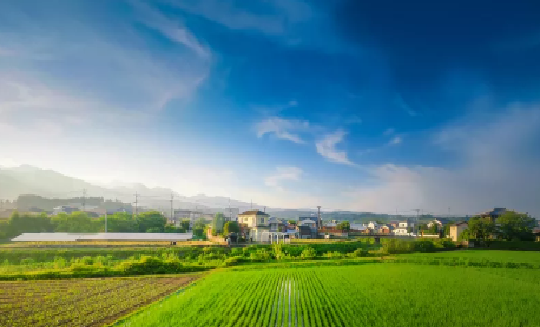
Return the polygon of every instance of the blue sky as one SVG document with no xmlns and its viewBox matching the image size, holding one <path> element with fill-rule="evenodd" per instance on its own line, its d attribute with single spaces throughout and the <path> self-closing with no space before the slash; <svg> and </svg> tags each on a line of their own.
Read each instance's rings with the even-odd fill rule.
<svg viewBox="0 0 540 327">
<path fill-rule="evenodd" d="M 124 181 L 171 188 L 183 194 L 221 195 L 276 207 L 321 207 L 331 209 L 409 213 L 415 208 L 436 213 L 474 213 L 498 205 L 539 214 L 540 164 L 540 5 L 531 1 L 493 2 L 475 0 L 444 3 L 429 1 L 309 1 L 291 0 L 229 1 L 215 0 L 51 1 L 9 0 L 0 2 L 0 166 L 30 164 L 101 183 Z"/>
</svg>

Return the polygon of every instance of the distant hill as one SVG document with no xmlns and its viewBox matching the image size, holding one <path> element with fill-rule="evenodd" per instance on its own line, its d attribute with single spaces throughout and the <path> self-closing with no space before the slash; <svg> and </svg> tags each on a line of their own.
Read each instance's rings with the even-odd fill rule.
<svg viewBox="0 0 540 327">
<path fill-rule="evenodd" d="M 254 208 L 265 211 L 271 215 L 280 218 L 295 219 L 316 213 L 316 208 L 310 209 L 285 209 L 265 207 L 261 204 L 251 203 L 219 196 L 209 196 L 202 194 L 191 196 L 184 196 L 166 188 L 151 188 L 139 183 L 128 183 L 114 182 L 106 186 L 93 183 L 76 178 L 64 175 L 58 172 L 27 165 L 14 168 L 0 168 L 0 199 L 7 200 L 15 200 L 21 195 L 37 195 L 41 197 L 55 199 L 66 199 L 54 203 L 68 204 L 83 196 L 83 190 L 86 190 L 86 197 L 95 197 L 113 201 L 113 203 L 121 202 L 131 205 L 135 200 L 135 193 L 139 194 L 137 205 L 166 211 L 170 210 L 170 196 L 174 194 L 174 208 L 196 209 L 211 213 L 218 211 L 224 211 L 228 208 L 238 208 L 240 212 Z M 334 219 L 355 221 L 372 220 L 391 221 L 393 216 L 361 212 L 323 212 L 322 218 L 326 220 Z M 39 203 L 45 203 L 37 198 L 36 203 L 25 203 L 25 207 L 31 206 L 39 208 Z"/>
</svg>

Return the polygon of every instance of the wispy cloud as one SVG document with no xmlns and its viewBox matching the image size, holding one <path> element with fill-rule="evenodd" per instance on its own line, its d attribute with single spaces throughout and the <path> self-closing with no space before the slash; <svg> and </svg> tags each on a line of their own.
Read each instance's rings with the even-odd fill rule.
<svg viewBox="0 0 540 327">
<path fill-rule="evenodd" d="M 0 67 L 0 110 L 3 114 L 2 119 L 16 128 L 26 127 L 47 121 L 66 126 L 73 126 L 75 122 L 80 122 L 80 131 L 91 126 L 131 122 L 138 119 L 142 123 L 173 100 L 178 99 L 189 99 L 209 74 L 209 52 L 181 23 L 165 17 L 155 7 L 145 6 L 143 11 L 139 5 L 135 5 L 134 16 L 107 16 L 108 9 L 107 4 L 99 5 L 92 9 L 103 13 L 104 19 L 97 23 L 80 5 L 66 6 L 52 6 L 40 3 L 29 6 L 23 3 L 10 2 L 0 4 L 0 21 L 11 22 L 0 34 L 3 63 Z M 151 45 L 140 27 L 140 21 L 157 30 L 174 43 L 165 50 Z"/>
<path fill-rule="evenodd" d="M 318 153 L 329 161 L 341 164 L 350 165 L 354 165 L 354 163 L 350 161 L 348 157 L 347 152 L 337 149 L 336 146 L 343 141 L 344 137 L 348 134 L 344 131 L 340 129 L 335 132 L 330 134 L 325 135 L 323 138 L 316 142 L 316 148 Z"/>
<path fill-rule="evenodd" d="M 276 171 L 271 175 L 270 175 L 265 178 L 265 185 L 275 188 L 279 190 L 283 190 L 282 183 L 288 181 L 299 181 L 303 173 L 302 169 L 292 166 L 281 166 L 276 168 Z"/>
<path fill-rule="evenodd" d="M 404 100 L 402 96 L 398 94 L 395 101 L 396 101 L 396 104 L 402 108 L 409 116 L 414 117 L 418 116 L 420 114 L 415 110 Z"/>
<path fill-rule="evenodd" d="M 200 16 L 220 24 L 232 30 L 240 30 L 257 31 L 269 35 L 278 36 L 282 36 L 289 31 L 290 27 L 298 23 L 308 20 L 312 15 L 311 7 L 301 0 L 284 0 L 262 1 L 241 2 L 243 6 L 239 6 L 240 2 L 236 2 L 215 0 L 190 0 L 178 1 L 166 0 L 166 2 L 191 14 Z"/>
<path fill-rule="evenodd" d="M 388 143 L 390 145 L 396 145 L 401 144 L 403 140 L 401 136 L 396 136 L 392 138 Z"/>
<path fill-rule="evenodd" d="M 384 137 L 385 136 L 389 136 L 393 134 L 394 134 L 395 130 L 393 128 L 389 128 L 387 129 L 383 132 Z"/>
<path fill-rule="evenodd" d="M 149 27 L 158 31 L 172 41 L 181 44 L 185 46 L 204 58 L 210 58 L 210 53 L 209 49 L 201 44 L 194 34 L 190 32 L 182 22 L 178 18 L 174 19 L 167 17 L 158 10 L 149 5 L 148 5 L 141 1 L 132 1 L 132 3 L 138 10 L 140 16 L 140 20 Z"/>
<path fill-rule="evenodd" d="M 305 142 L 298 133 L 299 132 L 307 131 L 310 126 L 308 121 L 289 119 L 285 119 L 277 117 L 271 117 L 258 122 L 255 126 L 257 137 L 261 138 L 266 134 L 274 134 L 277 138 L 291 141 L 298 144 L 304 144 Z"/>
</svg>

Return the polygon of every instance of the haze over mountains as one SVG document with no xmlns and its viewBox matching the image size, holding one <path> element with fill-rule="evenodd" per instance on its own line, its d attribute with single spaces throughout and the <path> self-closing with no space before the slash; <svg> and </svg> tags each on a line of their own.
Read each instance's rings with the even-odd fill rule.
<svg viewBox="0 0 540 327">
<path fill-rule="evenodd" d="M 175 207 L 188 209 L 203 208 L 226 208 L 230 206 L 243 210 L 251 207 L 261 209 L 265 206 L 263 205 L 231 199 L 217 196 L 207 196 L 203 194 L 192 196 L 184 196 L 170 189 L 164 188 L 150 188 L 140 183 L 127 183 L 114 181 L 106 185 L 100 185 L 76 178 L 67 176 L 52 170 L 47 170 L 28 165 L 24 165 L 17 167 L 0 167 L 0 199 L 15 200 L 20 194 L 33 194 L 45 197 L 60 198 L 81 197 L 86 190 L 86 197 L 103 197 L 107 199 L 116 199 L 128 203 L 133 203 L 137 192 L 139 204 L 143 206 L 169 206 L 171 197 L 173 194 Z M 281 210 L 276 207 L 272 210 Z"/>
</svg>

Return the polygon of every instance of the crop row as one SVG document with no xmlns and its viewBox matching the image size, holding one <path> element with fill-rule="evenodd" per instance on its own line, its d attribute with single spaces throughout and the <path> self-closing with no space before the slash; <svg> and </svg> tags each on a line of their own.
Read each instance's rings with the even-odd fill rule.
<svg viewBox="0 0 540 327">
<path fill-rule="evenodd" d="M 540 289 L 538 271 L 533 269 L 464 269 L 452 267 L 397 264 L 377 265 L 236 271 L 215 272 L 184 293 L 169 298 L 122 322 L 119 326 L 159 327 L 186 326 L 240 326 L 294 326 L 311 327 L 334 326 L 496 326 L 540 326 L 540 318 L 534 313 L 540 300 Z"/>
<path fill-rule="evenodd" d="M 100 326 L 107 322 L 125 314 L 140 306 L 145 305 L 175 290 L 193 280 L 196 276 L 181 277 L 147 278 L 88 280 L 80 280 L 75 283 L 68 281 L 63 286 L 61 282 L 53 282 L 50 286 L 45 282 L 0 282 L 1 293 L 3 301 L 0 302 L 0 326 L 16 327 L 21 326 Z M 42 288 L 36 294 L 36 285 Z M 9 287 L 15 284 L 19 285 L 15 288 Z"/>
</svg>

